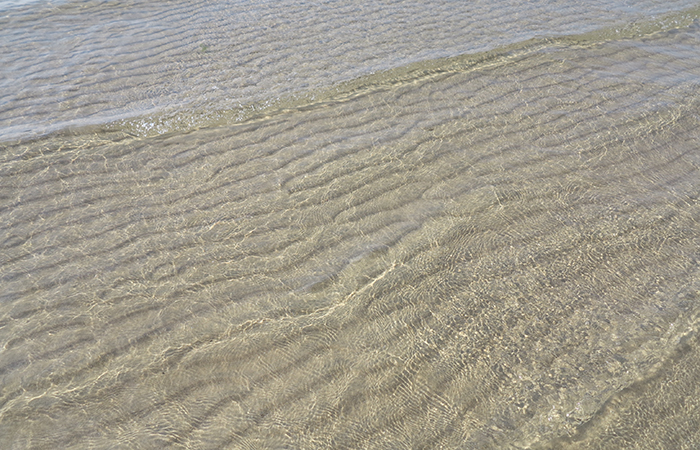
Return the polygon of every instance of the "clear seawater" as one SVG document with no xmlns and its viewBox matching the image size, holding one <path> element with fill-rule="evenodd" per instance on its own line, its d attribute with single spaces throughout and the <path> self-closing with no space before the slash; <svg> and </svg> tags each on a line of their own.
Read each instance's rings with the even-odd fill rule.
<svg viewBox="0 0 700 450">
<path fill-rule="evenodd" d="M 207 448 L 450 448 L 691 449 L 700 447 L 700 6 L 691 1 L 380 1 L 9 1 L 0 2 L 0 447 L 16 449 Z"/>
</svg>

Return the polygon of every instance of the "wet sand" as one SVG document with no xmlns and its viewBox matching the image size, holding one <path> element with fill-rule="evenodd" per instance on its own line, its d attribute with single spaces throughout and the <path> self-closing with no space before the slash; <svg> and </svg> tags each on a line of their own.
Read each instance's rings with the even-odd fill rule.
<svg viewBox="0 0 700 450">
<path fill-rule="evenodd" d="M 97 126 L 4 145 L 0 167 L 0 445 L 4 448 L 694 448 L 700 440 L 698 329 L 700 309 L 700 120 L 698 26 L 692 25 L 618 39 L 585 36 L 535 40 L 491 52 L 430 61 L 367 77 L 281 109 L 274 107 L 244 121 L 138 137 L 130 127 Z"/>
</svg>

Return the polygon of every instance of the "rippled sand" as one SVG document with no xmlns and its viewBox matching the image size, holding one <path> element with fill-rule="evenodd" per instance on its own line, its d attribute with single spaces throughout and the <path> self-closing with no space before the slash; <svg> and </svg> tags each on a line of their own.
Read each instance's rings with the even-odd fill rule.
<svg viewBox="0 0 700 450">
<path fill-rule="evenodd" d="M 56 133 L 36 139 L 5 143 L 0 156 L 0 444 L 4 448 L 576 448 L 696 448 L 700 442 L 700 172 L 700 26 L 690 11 L 684 26 L 653 25 L 618 38 L 610 32 L 529 41 L 487 52 L 421 62 L 353 80 L 340 89 L 320 90 L 313 96 L 242 119 L 151 136 L 138 136 L 132 122 Z"/>
</svg>

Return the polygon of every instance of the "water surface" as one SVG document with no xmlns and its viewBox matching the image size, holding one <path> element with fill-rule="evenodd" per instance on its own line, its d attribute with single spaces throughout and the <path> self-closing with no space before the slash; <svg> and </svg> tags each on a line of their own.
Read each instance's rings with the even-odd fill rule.
<svg viewBox="0 0 700 450">
<path fill-rule="evenodd" d="M 600 5 L 459 3 L 366 5 L 325 3 L 66 2 L 3 7 L 0 120 L 0 443 L 3 448 L 697 448 L 700 428 L 700 323 L 700 96 L 700 11 L 686 2 Z"/>
</svg>

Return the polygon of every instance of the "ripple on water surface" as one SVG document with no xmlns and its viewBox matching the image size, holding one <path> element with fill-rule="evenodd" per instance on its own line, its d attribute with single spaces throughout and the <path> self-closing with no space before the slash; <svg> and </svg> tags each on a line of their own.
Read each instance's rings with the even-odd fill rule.
<svg viewBox="0 0 700 450">
<path fill-rule="evenodd" d="M 621 36 L 608 32 L 528 41 L 492 51 L 414 63 L 351 81 L 240 121 L 231 119 L 152 136 L 138 136 L 131 121 L 66 130 L 35 139 L 3 144 L 0 161 L 0 448 L 186 447 L 191 448 L 693 448 L 700 442 L 698 328 L 700 308 L 700 156 L 698 27 L 691 10 L 668 22 L 637 23 Z M 87 6 L 119 10 L 118 3 Z"/>
</svg>

